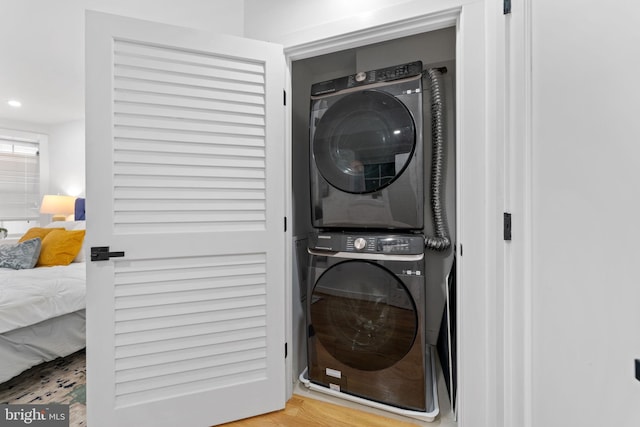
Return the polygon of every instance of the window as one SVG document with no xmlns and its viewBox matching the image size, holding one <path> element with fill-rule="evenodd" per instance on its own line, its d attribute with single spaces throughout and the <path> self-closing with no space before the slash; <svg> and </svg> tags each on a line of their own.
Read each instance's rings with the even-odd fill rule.
<svg viewBox="0 0 640 427">
<path fill-rule="evenodd" d="M 39 221 L 39 207 L 41 195 L 40 188 L 40 150 L 39 141 L 22 138 L 0 135 L 0 226 L 8 229 L 11 236 L 19 235 L 28 227 L 30 222 Z"/>
</svg>

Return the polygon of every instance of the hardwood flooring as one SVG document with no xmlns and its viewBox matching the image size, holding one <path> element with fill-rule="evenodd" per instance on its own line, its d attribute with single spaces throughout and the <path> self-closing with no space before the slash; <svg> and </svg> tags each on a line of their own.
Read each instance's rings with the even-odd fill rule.
<svg viewBox="0 0 640 427">
<path fill-rule="evenodd" d="M 287 403 L 285 409 L 267 414 L 225 424 L 224 427 L 416 427 L 414 423 L 401 421 L 370 413 L 294 394 Z"/>
</svg>

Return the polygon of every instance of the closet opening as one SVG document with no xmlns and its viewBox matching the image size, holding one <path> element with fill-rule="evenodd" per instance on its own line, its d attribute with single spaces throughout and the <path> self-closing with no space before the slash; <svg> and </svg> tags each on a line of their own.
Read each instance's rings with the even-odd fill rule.
<svg viewBox="0 0 640 427">
<path fill-rule="evenodd" d="M 364 235 L 365 239 L 376 238 L 375 242 L 397 238 L 438 235 L 437 216 L 442 217 L 451 245 L 437 250 L 423 247 L 424 263 L 419 269 L 413 267 L 408 270 L 414 277 L 417 271 L 426 291 L 424 297 L 413 301 L 422 314 L 417 321 L 422 322 L 427 362 L 432 358 L 435 365 L 437 402 L 425 410 L 430 416 L 413 418 L 427 422 L 436 417 L 446 425 L 457 426 L 452 409 L 456 404 L 455 301 L 455 256 L 457 241 L 457 213 L 456 94 L 456 27 L 446 27 L 422 33 L 297 60 L 291 61 L 291 149 L 293 261 L 292 265 L 293 341 L 291 348 L 294 387 L 306 387 L 297 378 L 308 376 L 308 339 L 315 332 L 310 311 L 311 299 L 316 300 L 319 294 L 313 290 L 321 281 L 316 277 L 313 249 L 319 234 L 330 234 L 350 238 Z M 407 230 L 374 225 L 360 229 L 356 226 L 342 228 L 315 226 L 312 219 L 316 216 L 312 193 L 327 190 L 313 188 L 313 171 L 314 153 L 312 147 L 313 132 L 310 128 L 318 124 L 312 112 L 311 89 L 313 85 L 373 71 L 388 69 L 417 61 L 422 65 L 422 97 L 420 108 L 410 112 L 422 135 L 422 150 L 412 152 L 422 162 L 421 204 L 422 225 Z M 440 132 L 443 138 L 441 160 L 434 162 L 433 104 L 434 96 L 428 70 L 439 69 L 439 93 L 442 119 Z M 434 167 L 441 173 L 440 213 L 434 213 L 432 206 Z M 357 272 L 348 283 L 333 283 L 333 293 L 348 292 L 340 289 L 365 281 Z M 397 294 L 390 290 L 385 297 L 389 306 L 403 305 Z M 344 333 L 336 323 L 333 327 L 335 338 Z M 408 405 L 395 401 L 401 416 Z M 367 294 L 380 296 L 384 291 L 377 290 Z M 341 382 L 328 379 L 329 388 L 335 388 L 332 384 Z M 385 405 L 384 398 L 377 398 L 376 402 Z M 368 274 L 376 275 L 376 268 L 372 268 Z M 313 397 L 324 398 L 319 391 Z M 354 342 L 359 341 L 354 335 L 349 338 Z M 412 179 L 419 178 L 414 169 Z M 375 332 L 382 334 L 383 326 Z M 407 168 L 397 174 L 409 172 Z M 385 314 L 377 313 L 378 319 Z"/>
</svg>

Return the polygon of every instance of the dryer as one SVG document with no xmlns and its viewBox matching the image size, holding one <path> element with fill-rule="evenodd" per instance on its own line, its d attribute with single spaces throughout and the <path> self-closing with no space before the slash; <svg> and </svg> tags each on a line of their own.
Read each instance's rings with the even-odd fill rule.
<svg viewBox="0 0 640 427">
<path fill-rule="evenodd" d="M 309 239 L 310 266 L 308 279 L 307 318 L 308 381 L 323 388 L 406 410 L 433 413 L 437 405 L 434 366 L 429 345 L 425 336 L 428 291 L 425 283 L 424 236 L 412 234 L 384 234 L 323 232 L 312 234 Z"/>
<path fill-rule="evenodd" d="M 310 172 L 312 225 L 317 228 L 350 228 L 419 230 L 423 228 L 424 202 L 422 62 L 417 61 L 392 67 L 363 72 L 315 84 L 311 86 L 310 138 Z"/>
</svg>

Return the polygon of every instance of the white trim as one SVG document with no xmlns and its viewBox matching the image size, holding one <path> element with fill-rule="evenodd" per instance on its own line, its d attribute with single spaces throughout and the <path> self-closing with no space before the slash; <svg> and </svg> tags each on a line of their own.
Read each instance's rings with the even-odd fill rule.
<svg viewBox="0 0 640 427">
<path fill-rule="evenodd" d="M 285 48 L 285 54 L 290 61 L 295 61 L 338 51 L 367 45 L 389 40 L 455 26 L 461 11 L 459 6 L 428 15 L 423 15 L 400 21 L 390 23 L 323 39 L 291 46 Z"/>
<path fill-rule="evenodd" d="M 477 2 L 463 7 L 458 26 L 457 51 L 457 113 L 458 167 L 458 229 L 459 243 L 465 248 L 457 263 L 458 277 L 457 307 L 458 341 L 458 410 L 460 427 L 479 426 L 494 427 L 500 425 L 495 417 L 496 407 L 500 403 L 496 386 L 495 358 L 496 344 L 495 313 L 498 302 L 493 291 L 498 284 L 492 281 L 495 276 L 496 264 L 496 220 L 495 187 L 497 173 L 495 166 L 496 127 L 495 122 L 496 107 L 494 90 L 491 79 L 495 79 L 495 64 L 490 60 L 495 52 L 490 35 L 496 29 L 489 27 L 485 2 Z"/>
<path fill-rule="evenodd" d="M 509 206 L 514 216 L 513 229 L 513 241 L 508 244 L 508 267 L 505 271 L 505 287 L 508 291 L 505 300 L 505 372 L 504 425 L 533 426 L 532 387 L 533 383 L 532 360 L 533 325 L 532 298 L 533 289 L 532 250 L 533 229 L 532 216 L 532 79 L 531 65 L 532 59 L 531 0 L 515 0 L 507 26 L 508 50 L 507 77 L 510 82 L 508 97 L 509 108 L 505 118 L 510 124 L 507 135 L 508 159 L 509 167 L 506 171 L 505 177 L 509 184 L 507 191 Z"/>
<path fill-rule="evenodd" d="M 284 129 L 285 145 L 285 185 L 283 189 L 285 201 L 285 215 L 286 227 L 284 235 L 285 243 L 285 319 L 285 335 L 287 354 L 285 360 L 286 381 L 285 386 L 285 395 L 287 400 L 291 398 L 296 380 L 293 372 L 294 368 L 293 360 L 295 349 L 293 342 L 293 313 L 294 295 L 293 288 L 296 284 L 292 276 L 294 255 L 293 250 L 297 236 L 293 236 L 293 181 L 291 163 L 292 165 L 292 117 L 291 113 L 292 95 L 292 79 L 290 63 L 285 61 L 285 81 L 283 85 L 286 97 L 285 104 L 285 125 Z"/>
<path fill-rule="evenodd" d="M 523 205 L 523 264 L 522 277 L 524 290 L 523 301 L 523 368 L 524 382 L 522 391 L 523 407 L 523 427 L 533 427 L 533 288 L 534 279 L 533 264 L 533 237 L 534 233 L 533 224 L 533 78 L 532 67 L 533 59 L 532 34 L 533 23 L 532 0 L 523 0 L 525 4 L 523 8 L 524 14 L 523 45 L 524 65 L 523 69 L 524 75 L 524 133 L 523 137 L 524 151 L 524 162 L 522 170 L 524 174 L 522 197 Z"/>
</svg>

